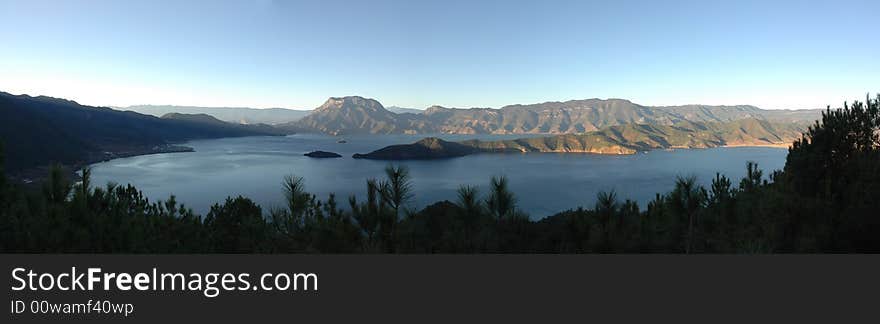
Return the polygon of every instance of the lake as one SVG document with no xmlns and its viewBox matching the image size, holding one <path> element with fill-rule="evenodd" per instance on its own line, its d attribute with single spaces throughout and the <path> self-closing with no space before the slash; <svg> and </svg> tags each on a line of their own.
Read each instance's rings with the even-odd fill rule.
<svg viewBox="0 0 880 324">
<path fill-rule="evenodd" d="M 281 180 L 287 173 L 304 177 L 307 190 L 323 199 L 330 193 L 336 193 L 340 205 L 347 208 L 349 195 L 365 196 L 367 178 L 383 178 L 386 161 L 351 159 L 353 153 L 365 153 L 389 145 L 415 142 L 425 135 L 374 135 L 344 138 L 348 143 L 336 143 L 339 137 L 299 134 L 283 137 L 249 137 L 191 141 L 185 145 L 195 148 L 195 152 L 148 155 L 113 160 L 93 165 L 93 183 L 100 185 L 110 182 L 135 185 L 153 201 L 166 199 L 172 195 L 199 214 L 205 215 L 213 204 L 231 196 L 243 195 L 251 198 L 265 209 L 284 206 Z M 636 200 L 642 210 L 656 194 L 671 190 L 677 177 L 694 175 L 707 188 L 716 172 L 728 175 L 736 185 L 745 173 L 746 161 L 756 161 L 766 174 L 784 166 L 787 150 L 778 148 L 749 147 L 664 151 L 660 150 L 632 155 L 604 155 L 569 153 L 480 154 L 444 160 L 398 162 L 410 168 L 415 196 L 409 206 L 416 209 L 440 200 L 455 200 L 459 185 L 477 185 L 485 195 L 491 175 L 503 175 L 508 177 L 511 189 L 517 196 L 519 208 L 535 219 L 580 206 L 592 207 L 599 191 L 615 190 L 621 199 Z M 436 135 L 446 140 L 515 138 L 524 136 L 472 135 Z M 302 156 L 313 149 L 340 153 L 344 158 L 316 159 Z"/>
</svg>

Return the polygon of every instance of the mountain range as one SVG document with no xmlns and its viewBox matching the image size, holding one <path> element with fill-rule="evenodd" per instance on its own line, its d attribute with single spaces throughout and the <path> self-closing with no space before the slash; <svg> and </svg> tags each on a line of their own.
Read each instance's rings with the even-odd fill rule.
<svg viewBox="0 0 880 324">
<path fill-rule="evenodd" d="M 160 117 L 170 113 L 199 114 L 209 115 L 225 122 L 241 124 L 268 124 L 288 132 L 306 132 L 336 135 L 369 134 L 577 134 L 599 130 L 611 126 L 634 124 L 672 125 L 682 122 L 726 122 L 750 118 L 779 123 L 807 123 L 817 119 L 821 113 L 820 109 L 802 110 L 766 110 L 747 105 L 725 106 L 697 105 L 667 106 L 643 106 L 624 99 L 593 99 L 510 105 L 499 108 L 448 108 L 435 105 L 424 110 L 392 106 L 386 108 L 376 100 L 355 96 L 329 98 L 324 104 L 313 110 L 271 109 L 176 106 L 131 106 L 122 108 Z"/>
<path fill-rule="evenodd" d="M 134 106 L 129 108 L 161 115 L 156 116 L 102 107 L 85 106 L 69 100 L 41 96 L 13 95 L 0 91 L 0 138 L 3 142 L 7 169 L 14 170 L 46 165 L 54 161 L 75 166 L 116 157 L 181 150 L 172 144 L 194 139 L 263 135 L 281 135 L 299 132 L 309 132 L 336 135 L 371 134 L 542 134 L 555 136 L 504 141 L 469 141 L 454 147 L 442 142 L 427 140 L 428 153 L 440 156 L 473 151 L 632 153 L 646 149 L 688 147 L 710 147 L 724 145 L 783 145 L 791 141 L 821 114 L 821 110 L 765 110 L 752 106 L 718 106 L 696 105 L 658 107 L 645 106 L 621 99 L 590 99 L 522 105 L 511 105 L 500 108 L 450 108 L 433 106 L 423 111 L 404 108 L 387 109 L 376 100 L 357 96 L 333 97 L 312 111 L 282 109 L 214 108 L 175 106 Z"/>
<path fill-rule="evenodd" d="M 612 126 L 639 124 L 661 125 L 670 126 L 685 122 L 709 123 L 753 119 L 776 123 L 807 124 L 819 118 L 822 110 L 766 110 L 747 105 L 727 106 L 691 105 L 657 107 L 645 106 L 621 99 L 591 99 L 523 105 L 510 105 L 498 109 L 488 108 L 451 108 L 432 106 L 419 114 L 407 113 L 398 114 L 386 109 L 377 100 L 354 96 L 330 98 L 322 105 L 300 120 L 279 125 L 276 127 L 299 132 L 314 132 L 335 135 L 370 134 L 578 134 L 600 130 Z"/>
</svg>

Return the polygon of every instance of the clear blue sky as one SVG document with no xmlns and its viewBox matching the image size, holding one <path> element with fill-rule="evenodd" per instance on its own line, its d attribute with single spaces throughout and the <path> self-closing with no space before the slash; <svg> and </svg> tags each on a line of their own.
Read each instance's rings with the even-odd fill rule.
<svg viewBox="0 0 880 324">
<path fill-rule="evenodd" d="M 767 108 L 814 108 L 864 97 L 865 92 L 880 92 L 880 27 L 877 23 L 880 1 L 456 1 L 154 1 L 86 1 L 0 0 L 0 91 L 67 97 L 91 105 L 173 104 L 190 105 L 313 108 L 330 96 L 359 95 L 376 98 L 384 104 L 420 108 L 435 104 L 454 107 L 499 107 L 506 104 L 589 98 L 626 98 L 645 105 L 704 104 L 752 104 Z"/>
</svg>

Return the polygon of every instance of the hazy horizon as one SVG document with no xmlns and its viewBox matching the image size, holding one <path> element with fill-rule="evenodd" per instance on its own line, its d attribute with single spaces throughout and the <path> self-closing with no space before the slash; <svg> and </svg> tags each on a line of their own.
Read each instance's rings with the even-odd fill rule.
<svg viewBox="0 0 880 324">
<path fill-rule="evenodd" d="M 460 108 L 487 107 L 595 98 L 622 98 L 645 106 L 701 105 L 751 105 L 766 109 L 802 109 L 834 107 L 880 89 L 863 87 L 880 84 L 880 63 L 871 54 L 877 50 L 872 23 L 880 2 L 857 0 L 811 2 L 807 5 L 797 1 L 743 1 L 731 2 L 679 1 L 658 3 L 644 0 L 622 1 L 612 3 L 585 1 L 436 1 L 414 2 L 394 0 L 364 2 L 352 1 L 152 1 L 145 3 L 110 1 L 28 1 L 0 0 L 0 34 L 5 44 L 0 56 L 0 91 L 65 98 L 92 106 L 173 105 L 187 106 L 313 109 L 332 96 L 358 95 L 379 100 L 383 105 L 420 109 L 435 105 Z"/>
</svg>

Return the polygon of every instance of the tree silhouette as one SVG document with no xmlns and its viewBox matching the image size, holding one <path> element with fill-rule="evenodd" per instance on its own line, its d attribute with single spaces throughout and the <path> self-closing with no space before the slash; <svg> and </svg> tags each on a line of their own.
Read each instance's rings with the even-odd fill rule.
<svg viewBox="0 0 880 324">
<path fill-rule="evenodd" d="M 486 202 L 487 207 L 492 215 L 499 220 L 513 216 L 516 208 L 516 199 L 513 193 L 509 191 L 507 178 L 503 176 L 496 177 L 492 176 L 490 184 L 490 195 Z"/>
<path fill-rule="evenodd" d="M 283 184 L 284 194 L 287 204 L 289 213 L 295 220 L 303 217 L 309 206 L 308 205 L 312 199 L 312 195 L 305 191 L 304 178 L 291 175 L 284 176 Z"/>
<path fill-rule="evenodd" d="M 878 208 L 876 196 L 880 174 L 878 169 L 880 138 L 880 94 L 874 100 L 868 98 L 865 103 L 855 102 L 851 105 L 844 104 L 843 109 L 833 110 L 829 108 L 823 113 L 821 122 L 817 122 L 807 130 L 799 140 L 795 141 L 789 150 L 784 171 L 785 180 L 791 184 L 788 188 L 804 200 L 803 205 L 809 205 L 809 209 L 800 211 L 797 216 L 808 219 L 806 230 L 815 231 L 817 236 L 824 237 L 825 249 L 844 251 L 854 249 L 859 246 L 872 251 L 880 250 L 880 241 L 874 233 L 880 228 L 876 214 Z"/>
<path fill-rule="evenodd" d="M 384 169 L 388 180 L 381 182 L 379 194 L 380 193 L 383 201 L 393 209 L 396 216 L 398 216 L 400 208 L 413 197 L 409 169 L 405 166 L 397 166 L 389 165 Z"/>
<path fill-rule="evenodd" d="M 595 214 L 601 230 L 601 241 L 600 252 L 609 252 L 613 249 L 612 242 L 615 223 L 617 220 L 619 209 L 616 192 L 612 190 L 608 192 L 599 192 L 597 195 L 597 200 L 595 206 Z"/>
<path fill-rule="evenodd" d="M 477 231 L 478 222 L 483 214 L 483 206 L 479 198 L 479 192 L 477 187 L 473 186 L 460 186 L 458 190 L 457 189 L 458 200 L 457 204 L 460 209 L 462 214 L 463 232 L 464 245 L 470 245 L 473 238 L 473 233 Z"/>
<path fill-rule="evenodd" d="M 695 224 L 697 220 L 698 213 L 705 203 L 706 197 L 706 193 L 704 189 L 696 184 L 696 178 L 691 176 L 683 178 L 679 177 L 676 181 L 675 188 L 669 196 L 670 205 L 673 213 L 684 218 L 687 225 L 686 230 L 685 253 L 691 253 L 693 249 L 696 233 Z"/>
<path fill-rule="evenodd" d="M 215 204 L 205 218 L 205 224 L 210 234 L 210 238 L 215 252 L 228 253 L 236 253 L 259 252 L 265 250 L 266 228 L 266 223 L 263 217 L 261 208 L 248 198 L 240 196 L 234 198 L 227 198 L 224 204 Z"/>
<path fill-rule="evenodd" d="M 64 168 L 59 164 L 55 164 L 50 167 L 48 181 L 44 184 L 43 189 L 44 195 L 47 199 L 49 203 L 55 204 L 59 204 L 65 201 L 69 194 L 72 187 L 71 183 L 64 174 Z"/>
</svg>

